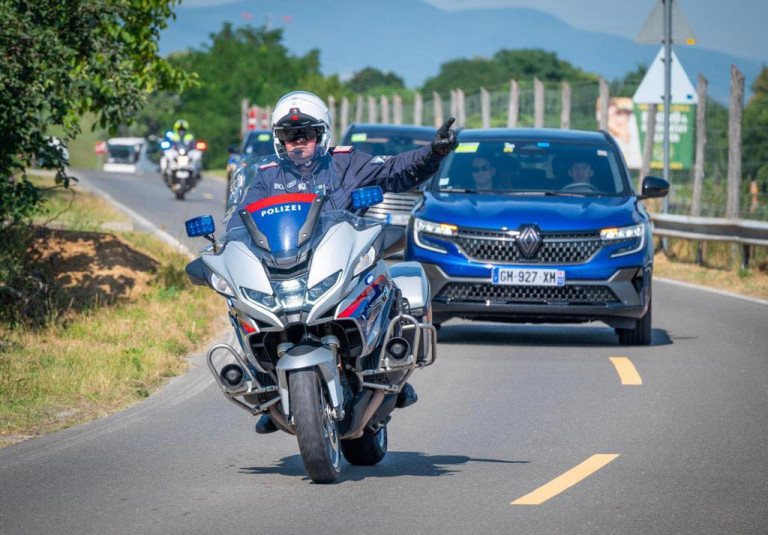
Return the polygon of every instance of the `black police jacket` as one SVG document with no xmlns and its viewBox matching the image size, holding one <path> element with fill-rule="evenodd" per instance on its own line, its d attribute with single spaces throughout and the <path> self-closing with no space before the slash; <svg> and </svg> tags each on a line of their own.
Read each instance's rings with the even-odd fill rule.
<svg viewBox="0 0 768 535">
<path fill-rule="evenodd" d="M 303 176 L 295 165 L 285 160 L 261 165 L 243 199 L 239 204 L 238 210 L 266 197 L 287 193 L 315 193 L 329 195 L 329 201 L 325 203 L 325 208 L 331 210 L 347 209 L 352 191 L 360 187 L 379 185 L 386 192 L 404 192 L 431 178 L 437 171 L 444 157 L 432 152 L 430 145 L 394 156 L 374 156 L 356 151 L 350 145 L 331 148 L 320 160 L 310 175 Z M 235 214 L 228 223 L 228 231 L 243 224 Z"/>
</svg>

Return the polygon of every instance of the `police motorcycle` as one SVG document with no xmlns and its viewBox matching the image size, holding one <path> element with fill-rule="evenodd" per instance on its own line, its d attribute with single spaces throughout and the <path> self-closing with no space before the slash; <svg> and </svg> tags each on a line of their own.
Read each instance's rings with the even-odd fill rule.
<svg viewBox="0 0 768 535">
<path fill-rule="evenodd" d="M 160 144 L 163 154 L 160 161 L 161 174 L 166 185 L 175 195 L 176 200 L 183 200 L 185 195 L 189 191 L 200 181 L 202 174 L 202 159 L 203 153 L 207 148 L 207 144 L 203 141 L 188 141 L 165 139 Z"/>
<path fill-rule="evenodd" d="M 185 269 L 192 283 L 206 285 L 225 298 L 240 347 L 218 342 L 207 351 L 207 365 L 227 399 L 253 416 L 268 413 L 279 429 L 296 437 L 305 469 L 314 483 L 332 483 L 340 474 L 342 456 L 353 465 L 376 465 L 387 453 L 387 429 L 398 395 L 414 371 L 435 363 L 437 334 L 431 323 L 431 298 L 428 280 L 419 262 L 402 262 L 388 267 L 383 259 L 402 251 L 404 229 L 386 225 L 382 220 L 361 217 L 359 212 L 383 199 L 381 187 L 373 186 L 352 192 L 352 211 L 323 209 L 330 197 L 315 193 L 289 193 L 262 199 L 231 215 L 243 223 L 216 240 L 212 216 L 199 217 L 185 222 L 189 237 L 203 236 L 211 242 Z"/>
</svg>

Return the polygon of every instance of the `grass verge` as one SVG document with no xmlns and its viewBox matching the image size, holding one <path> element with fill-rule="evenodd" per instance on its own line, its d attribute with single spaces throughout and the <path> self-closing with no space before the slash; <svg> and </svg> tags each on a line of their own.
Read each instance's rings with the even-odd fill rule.
<svg viewBox="0 0 768 535">
<path fill-rule="evenodd" d="M 22 303 L 33 312 L 14 315 L 6 313 L 0 326 L 0 446 L 81 423 L 112 413 L 143 399 L 172 376 L 186 371 L 186 354 L 199 348 L 224 326 L 222 302 L 207 289 L 189 285 L 183 270 L 188 259 L 149 234 L 134 232 L 102 232 L 101 226 L 126 219 L 108 204 L 74 187 L 72 191 L 56 190 L 47 191 L 49 228 L 37 227 L 23 236 L 26 251 L 24 273 L 35 273 L 35 287 L 45 287 L 47 291 L 34 293 Z M 46 179 L 35 179 L 39 185 L 46 185 Z"/>
</svg>

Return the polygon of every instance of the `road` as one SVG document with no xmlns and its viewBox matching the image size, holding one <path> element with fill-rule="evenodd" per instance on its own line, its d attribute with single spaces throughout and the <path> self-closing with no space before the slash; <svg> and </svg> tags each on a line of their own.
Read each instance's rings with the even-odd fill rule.
<svg viewBox="0 0 768 535">
<path fill-rule="evenodd" d="M 225 532 L 336 533 L 768 533 L 768 306 L 657 281 L 655 287 L 653 346 L 621 347 L 612 331 L 601 324 L 578 326 L 503 325 L 450 321 L 440 331 L 437 363 L 412 377 L 421 399 L 416 405 L 396 412 L 389 428 L 389 454 L 378 467 L 345 466 L 336 485 L 314 485 L 306 478 L 294 437 L 279 433 L 258 437 L 253 431 L 254 419 L 224 400 L 198 355 L 191 357 L 192 370 L 140 404 L 107 418 L 0 450 L 0 533 L 221 533 Z M 94 174 L 83 178 L 85 183 L 99 188 L 178 238 L 184 219 L 203 213 L 222 213 L 223 181 L 207 180 L 183 202 L 175 201 L 157 178 Z"/>
</svg>

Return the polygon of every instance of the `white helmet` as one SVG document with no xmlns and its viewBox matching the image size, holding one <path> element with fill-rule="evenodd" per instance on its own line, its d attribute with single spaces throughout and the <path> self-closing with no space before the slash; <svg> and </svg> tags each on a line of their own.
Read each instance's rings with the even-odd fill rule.
<svg viewBox="0 0 768 535">
<path fill-rule="evenodd" d="M 281 137 L 285 137 L 284 132 L 306 128 L 311 128 L 317 132 L 317 141 L 315 157 L 322 157 L 327 153 L 331 135 L 331 118 L 327 107 L 323 100 L 315 94 L 304 91 L 295 91 L 282 96 L 275 106 L 271 120 L 273 135 L 274 151 L 280 159 L 284 158 L 286 153 L 284 143 Z"/>
</svg>

